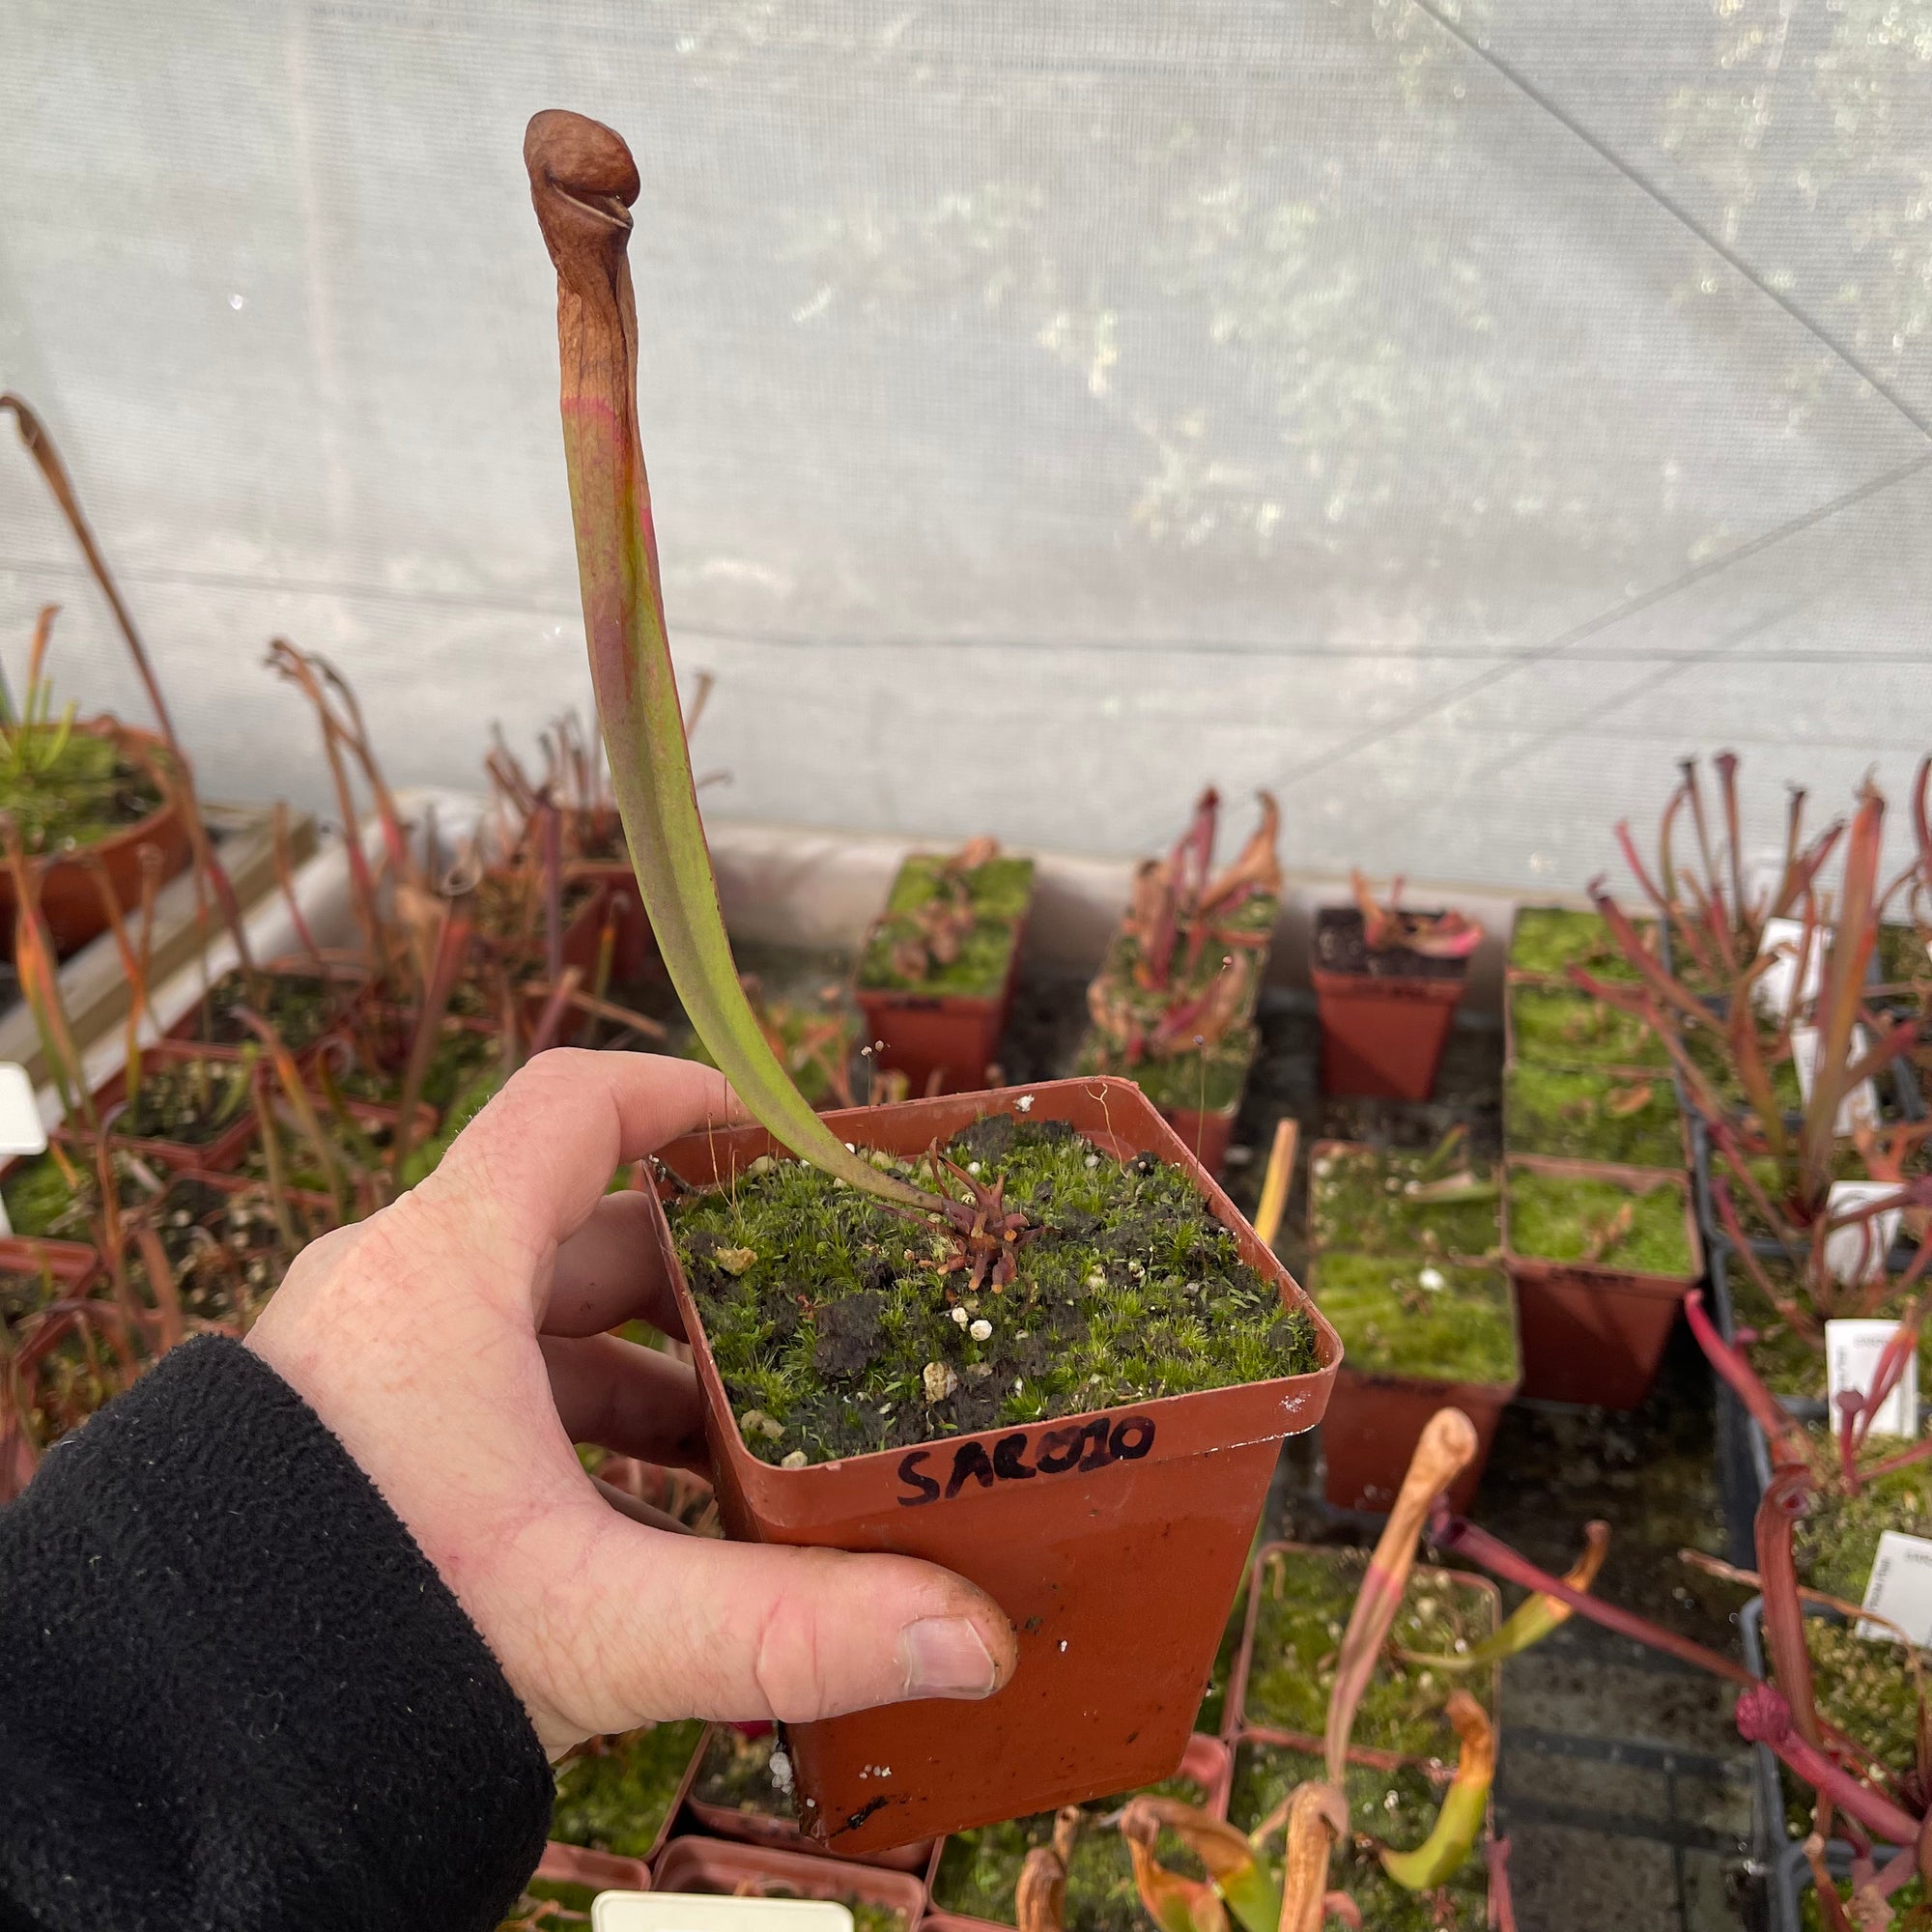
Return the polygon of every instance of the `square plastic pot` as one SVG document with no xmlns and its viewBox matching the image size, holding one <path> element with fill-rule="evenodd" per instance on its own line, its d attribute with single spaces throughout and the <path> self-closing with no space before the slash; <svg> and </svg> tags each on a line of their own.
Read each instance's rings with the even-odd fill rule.
<svg viewBox="0 0 1932 1932">
<path fill-rule="evenodd" d="M 1181 1756 L 1284 1439 L 1320 1422 L 1341 1352 L 1335 1333 L 1134 1085 L 1097 1077 L 833 1113 L 827 1122 L 841 1138 L 910 1157 L 990 1114 L 1065 1121 L 1121 1159 L 1146 1151 L 1187 1174 L 1211 1213 L 1234 1233 L 1244 1261 L 1315 1322 L 1319 1367 L 1307 1375 L 1167 1398 L 786 1471 L 754 1458 L 744 1444 L 661 1209 L 654 1230 L 695 1351 L 724 1523 L 738 1540 L 913 1554 L 957 1571 L 988 1592 L 1010 1619 L 1018 1637 L 1018 1670 L 1004 1690 L 981 1703 L 918 1701 L 795 1727 L 790 1734 L 806 1834 L 840 1854 L 875 1850 L 1143 1785 L 1166 1776 Z M 774 1146 L 761 1128 L 689 1135 L 658 1157 L 688 1184 L 722 1184 Z"/>
<path fill-rule="evenodd" d="M 787 1896 L 836 1900 L 847 1895 L 904 1916 L 904 1932 L 916 1932 L 925 1908 L 925 1888 L 921 1876 L 793 1850 L 694 1836 L 673 1838 L 659 1856 L 655 1869 L 655 1889 L 660 1891 L 738 1894 L 743 1887 L 763 1885 L 771 1889 L 752 1892 L 752 1896 Z"/>
<path fill-rule="evenodd" d="M 715 1740 L 724 1727 L 714 1725 L 699 1751 L 699 1771 L 693 1783 L 688 1808 L 707 1833 L 776 1850 L 822 1858 L 830 1855 L 803 1834 L 794 1818 L 747 1811 L 706 1802 L 697 1795 L 704 1762 Z M 866 1862 L 908 1872 L 923 1872 L 934 1846 L 933 1840 L 916 1840 L 911 1844 L 860 1855 Z"/>
<path fill-rule="evenodd" d="M 649 1891 L 653 1889 L 650 1865 L 644 1861 L 556 1841 L 548 1841 L 533 1877 L 554 1883 L 588 1886 L 599 1890 Z"/>
<path fill-rule="evenodd" d="M 906 1074 L 912 1094 L 959 1093 L 983 1089 L 1010 1012 L 1024 927 L 1023 921 L 1016 930 L 1003 988 L 991 995 L 922 994 L 903 989 L 857 987 L 855 997 L 865 1015 L 868 1042 L 879 1042 L 878 1065 Z"/>
<path fill-rule="evenodd" d="M 1323 1094 L 1423 1101 L 1432 1095 L 1454 1015 L 1466 988 L 1466 970 L 1452 977 L 1413 977 L 1336 971 L 1310 962 L 1321 1030 L 1321 1081 Z"/>
<path fill-rule="evenodd" d="M 1505 1263 L 1516 1290 L 1523 1364 L 1523 1397 L 1632 1410 L 1647 1398 L 1685 1296 L 1703 1273 L 1702 1245 L 1686 1176 L 1673 1172 L 1529 1156 L 1510 1156 L 1506 1163 L 1503 1208 Z M 1520 1170 L 1615 1180 L 1646 1193 L 1658 1188 L 1672 1188 L 1681 1199 L 1691 1267 L 1682 1275 L 1655 1274 L 1599 1264 L 1523 1257 L 1515 1250 L 1511 1230 L 1508 1174 Z"/>
<path fill-rule="evenodd" d="M 232 1172 L 259 1127 L 253 1094 L 234 1120 L 210 1141 L 193 1143 L 150 1136 L 129 1136 L 117 1130 L 113 1118 L 125 1099 L 128 1075 L 123 1067 L 96 1094 L 96 1104 L 112 1144 L 174 1168 L 192 1168 L 211 1173 Z M 201 1061 L 235 1065 L 242 1064 L 244 1051 L 238 1047 L 189 1042 L 164 1038 L 148 1043 L 141 1051 L 144 1067 Z"/>
<path fill-rule="evenodd" d="M 1233 1777 L 1233 1754 L 1230 1746 L 1220 1739 L 1197 1733 L 1190 1735 L 1179 1764 L 1162 1776 L 1185 1776 L 1200 1786 L 1207 1796 L 1203 1808 L 1218 1820 L 1226 1817 Z M 923 1920 L 923 1932 L 1013 1932 L 1013 1921 L 991 1920 L 970 1915 L 951 1913 L 934 1908 Z M 929 1899 L 936 1884 L 945 1848 L 944 1838 L 934 1845 L 925 1874 L 925 1890 Z"/>
<path fill-rule="evenodd" d="M 657 944 L 631 867 L 624 861 L 582 861 L 566 867 L 566 884 L 589 881 L 602 889 L 596 901 L 587 957 L 572 958 L 569 952 L 572 941 L 566 938 L 566 963 L 580 963 L 588 981 L 594 974 L 603 923 L 608 916 L 613 927 L 611 977 L 616 982 L 629 983 L 643 979 L 659 961 Z"/>
<path fill-rule="evenodd" d="M 1237 1102 L 1223 1109 L 1212 1111 L 1179 1108 L 1161 1109 L 1161 1113 L 1182 1143 L 1215 1180 L 1221 1179 L 1238 1112 Z"/>
</svg>

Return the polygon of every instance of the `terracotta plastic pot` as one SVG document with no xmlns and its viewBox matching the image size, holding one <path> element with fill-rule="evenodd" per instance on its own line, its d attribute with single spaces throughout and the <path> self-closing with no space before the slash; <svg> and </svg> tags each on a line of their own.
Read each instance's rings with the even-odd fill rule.
<svg viewBox="0 0 1932 1932">
<path fill-rule="evenodd" d="M 1016 922 L 1004 982 L 996 993 L 980 996 L 920 993 L 906 989 L 855 987 L 855 997 L 866 1016 L 868 1042 L 879 1043 L 878 1064 L 884 1070 L 904 1072 L 914 1096 L 983 1090 L 1011 1009 L 1025 930 L 1025 917 Z"/>
<path fill-rule="evenodd" d="M 1098 1077 L 834 1113 L 827 1121 L 842 1138 L 909 1157 L 992 1113 L 1065 1121 L 1121 1158 L 1148 1151 L 1186 1173 L 1252 1267 L 1278 1286 L 1285 1307 L 1308 1309 L 1317 1330 L 1320 1367 L 1305 1376 L 1208 1391 L 789 1470 L 754 1459 L 744 1445 L 661 1210 L 655 1232 L 696 1353 L 724 1522 L 739 1540 L 908 1553 L 953 1569 L 988 1591 L 1018 1634 L 1019 1667 L 1005 1690 L 983 1702 L 912 1702 L 796 1727 L 790 1734 L 807 1834 L 842 1853 L 890 1846 L 1146 1784 L 1167 1775 L 1181 1756 L 1284 1438 L 1319 1423 L 1341 1351 L 1333 1331 L 1135 1086 Z M 723 1183 L 773 1146 L 761 1128 L 689 1135 L 658 1156 L 688 1184 Z"/>
<path fill-rule="evenodd" d="M 1430 1418 L 1443 1406 L 1461 1407 L 1476 1427 L 1476 1455 L 1447 1491 L 1451 1506 L 1459 1515 L 1467 1513 L 1479 1487 L 1503 1409 L 1518 1394 L 1521 1378 L 1505 1384 L 1472 1383 L 1353 1370 L 1345 1362 L 1337 1377 L 1321 1432 L 1325 1498 L 1334 1508 L 1387 1514 L 1400 1488 L 1415 1446 Z"/>
<path fill-rule="evenodd" d="M 803 1835 L 794 1818 L 742 1810 L 706 1802 L 696 1794 L 703 1763 L 721 1728 L 714 1725 L 699 1752 L 699 1770 L 687 1804 L 692 1814 L 710 1835 L 822 1859 L 831 1854 Z M 858 1856 L 866 1862 L 906 1872 L 923 1872 L 936 1842 L 924 1839 Z"/>
<path fill-rule="evenodd" d="M 1507 1172 L 1503 1208 L 1505 1263 L 1516 1289 L 1523 1360 L 1522 1396 L 1630 1410 L 1647 1397 L 1684 1299 L 1703 1271 L 1702 1247 L 1686 1176 L 1672 1172 L 1520 1155 L 1508 1158 L 1506 1169 L 1615 1180 L 1646 1193 L 1660 1187 L 1674 1189 L 1682 1199 L 1691 1267 L 1683 1275 L 1653 1274 L 1599 1264 L 1554 1261 L 1517 1254 L 1511 1236 Z"/>
<path fill-rule="evenodd" d="M 1224 1109 L 1212 1111 L 1174 1108 L 1159 1110 L 1182 1143 L 1209 1175 L 1218 1180 L 1224 1171 L 1227 1154 L 1238 1112 L 1238 1102 Z"/>
<path fill-rule="evenodd" d="M 1382 1097 L 1421 1102 L 1431 1097 L 1455 1012 L 1465 989 L 1465 979 L 1374 977 L 1311 967 L 1321 1029 L 1321 1087 L 1326 1095 Z"/>
<path fill-rule="evenodd" d="M 625 984 L 645 978 L 659 958 L 654 935 L 631 867 L 626 862 L 580 861 L 566 867 L 567 883 L 589 881 L 602 889 L 597 905 L 597 926 L 590 936 L 590 957 L 582 962 L 587 978 L 594 972 L 603 921 L 609 916 L 614 927 L 611 974 L 613 980 Z"/>
<path fill-rule="evenodd" d="M 177 808 L 166 800 L 155 812 L 85 848 L 103 864 L 123 914 L 130 917 L 141 901 L 140 847 L 152 843 L 161 854 L 160 883 L 166 883 L 187 865 L 190 850 L 186 828 Z M 41 910 L 59 956 L 66 957 L 107 929 L 108 919 L 96 879 L 79 857 L 51 856 L 31 861 L 40 885 Z M 118 737 L 143 753 L 165 752 L 164 741 L 152 733 L 122 725 L 105 716 L 76 724 L 73 730 L 97 736 Z M 17 906 L 12 876 L 0 869 L 0 918 L 10 935 Z"/>
<path fill-rule="evenodd" d="M 99 1254 L 91 1244 L 36 1236 L 9 1235 L 0 1237 L 0 1271 L 48 1277 L 69 1294 L 80 1288 L 99 1264 Z"/>
<path fill-rule="evenodd" d="M 768 1886 L 771 1890 L 751 1895 L 791 1896 L 820 1900 L 852 1897 L 904 1916 L 904 1932 L 916 1932 L 923 1912 L 926 1891 L 921 1879 L 902 1872 L 796 1851 L 693 1836 L 672 1839 L 656 1861 L 655 1886 L 660 1892 L 737 1893 L 743 1886 Z"/>
<path fill-rule="evenodd" d="M 533 1877 L 554 1883 L 588 1886 L 600 1890 L 650 1891 L 653 1888 L 650 1865 L 644 1861 L 556 1841 L 548 1841 Z"/>
<path fill-rule="evenodd" d="M 191 1168 L 213 1173 L 233 1172 L 257 1129 L 257 1117 L 252 1094 L 236 1118 L 210 1141 L 193 1143 L 154 1136 L 131 1136 L 118 1130 L 113 1117 L 125 1098 L 128 1075 L 123 1067 L 98 1092 L 96 1102 L 112 1143 L 148 1158 L 159 1160 L 171 1168 Z M 142 1047 L 143 1067 L 202 1062 L 238 1065 L 243 1059 L 242 1048 L 164 1038 Z"/>
</svg>

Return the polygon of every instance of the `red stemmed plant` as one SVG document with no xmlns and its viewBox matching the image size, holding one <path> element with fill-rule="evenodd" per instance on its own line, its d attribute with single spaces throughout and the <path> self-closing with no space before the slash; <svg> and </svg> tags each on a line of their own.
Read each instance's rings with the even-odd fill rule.
<svg viewBox="0 0 1932 1932">
<path fill-rule="evenodd" d="M 1424 957 L 1446 960 L 1465 960 L 1478 949 L 1484 936 L 1483 926 L 1456 910 L 1423 913 L 1404 909 L 1400 903 L 1405 882 L 1400 875 L 1391 880 L 1385 899 L 1378 899 L 1365 876 L 1359 870 L 1350 870 L 1351 893 L 1363 921 L 1363 939 L 1371 953 L 1406 951 Z"/>
</svg>

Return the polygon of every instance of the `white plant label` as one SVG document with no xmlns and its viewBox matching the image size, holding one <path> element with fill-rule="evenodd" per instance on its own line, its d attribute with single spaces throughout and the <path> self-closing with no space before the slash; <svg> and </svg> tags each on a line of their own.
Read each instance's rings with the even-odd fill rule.
<svg viewBox="0 0 1932 1932">
<path fill-rule="evenodd" d="M 1842 1096 L 1833 1131 L 1840 1137 L 1849 1137 L 1861 1127 L 1876 1128 L 1879 1122 L 1879 1103 L 1875 1084 L 1869 1077 Z M 1820 1044 L 1819 1029 L 1809 1026 L 1793 1026 L 1790 1035 L 1793 1063 L 1804 1102 L 1808 1106 L 1816 1080 Z M 1862 1026 L 1854 1026 L 1846 1065 L 1854 1065 L 1869 1051 L 1870 1041 Z"/>
<path fill-rule="evenodd" d="M 1919 1647 L 1932 1647 L 1932 1542 L 1893 1531 L 1883 1531 L 1861 1608 L 1885 1619 Z M 1897 1641 L 1894 1631 L 1872 1621 L 1861 1621 L 1857 1628 L 1859 1636 L 1873 1640 Z"/>
<path fill-rule="evenodd" d="M 1834 1431 L 1840 1418 L 1836 1401 L 1841 1391 L 1865 1396 L 1872 1386 L 1882 1353 L 1900 1324 L 1896 1321 L 1867 1319 L 1830 1320 L 1825 1323 L 1829 1416 Z M 1916 1350 L 1895 1387 L 1881 1406 L 1868 1433 L 1873 1435 L 1915 1437 L 1919 1425 Z"/>
<path fill-rule="evenodd" d="M 1825 1262 L 1834 1278 L 1847 1285 L 1884 1273 L 1887 1255 L 1897 1236 L 1902 1210 L 1895 1208 L 1876 1213 L 1858 1225 L 1837 1229 L 1826 1236 Z M 1839 1180 L 1832 1183 L 1827 1204 L 1827 1219 L 1837 1217 L 1876 1202 L 1896 1199 L 1901 1191 L 1895 1182 Z"/>
<path fill-rule="evenodd" d="M 1831 927 L 1813 926 L 1810 946 L 1801 968 L 1799 954 L 1804 939 L 1805 922 L 1784 918 L 1766 920 L 1758 952 L 1774 954 L 1774 964 L 1753 983 L 1753 1001 L 1765 1011 L 1778 1015 L 1792 1009 L 1794 984 L 1798 1009 L 1814 1000 L 1822 984 L 1825 956 L 1831 941 Z"/>
<path fill-rule="evenodd" d="M 0 1158 L 43 1152 L 48 1143 L 33 1083 L 20 1064 L 0 1062 Z M 5 1211 L 4 1202 L 0 1202 L 0 1234 L 12 1233 Z"/>
<path fill-rule="evenodd" d="M 597 1894 L 592 1901 L 592 1932 L 853 1932 L 854 1919 L 849 1908 L 834 1901 L 611 1890 Z"/>
</svg>

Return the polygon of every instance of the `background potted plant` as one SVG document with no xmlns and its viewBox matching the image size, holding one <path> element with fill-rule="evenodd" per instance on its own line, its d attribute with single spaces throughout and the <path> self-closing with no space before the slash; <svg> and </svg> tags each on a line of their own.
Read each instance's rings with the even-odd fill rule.
<svg viewBox="0 0 1932 1932">
<path fill-rule="evenodd" d="M 1312 939 L 1311 965 L 1321 1027 L 1321 1083 L 1324 1094 L 1423 1100 L 1432 1094 L 1454 1013 L 1465 990 L 1469 956 L 1483 941 L 1483 927 L 1454 910 L 1421 913 L 1401 909 L 1402 879 L 1392 880 L 1386 902 L 1376 899 L 1362 874 L 1353 872 L 1354 906 L 1321 909 Z"/>
</svg>

